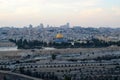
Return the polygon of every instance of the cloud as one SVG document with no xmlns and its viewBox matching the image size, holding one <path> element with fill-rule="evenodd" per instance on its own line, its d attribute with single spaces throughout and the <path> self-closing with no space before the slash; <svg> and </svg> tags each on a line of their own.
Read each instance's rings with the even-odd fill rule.
<svg viewBox="0 0 120 80">
<path fill-rule="evenodd" d="M 120 7 L 112 7 L 112 10 L 115 15 L 119 15 L 120 17 Z"/>
<path fill-rule="evenodd" d="M 21 14 L 29 14 L 34 12 L 35 13 L 45 14 L 47 17 L 48 12 L 50 14 L 58 15 L 60 12 L 60 14 L 71 13 L 72 11 L 75 12 L 73 11 L 78 11 L 86 7 L 94 6 L 97 5 L 99 0 L 0 0 L 1 3 L 0 4 L 1 5 L 0 9 L 0 13 L 3 14 L 8 14 L 10 13 L 18 15 Z"/>
<path fill-rule="evenodd" d="M 62 23 L 68 22 L 69 21 L 73 24 L 80 24 L 87 25 L 87 27 L 90 23 L 92 25 L 94 24 L 99 25 L 103 23 L 104 24 L 111 24 L 112 22 L 112 21 L 116 24 L 117 24 L 120 16 L 120 6 L 118 5 L 116 5 L 118 0 L 117 1 L 109 0 L 109 2 L 108 2 L 104 0 L 0 0 L 0 21 L 1 21 L 0 25 L 4 23 L 1 22 L 3 22 L 6 24 L 14 24 L 12 25 L 19 23 L 17 24 L 21 25 L 19 24 L 24 25 L 26 21 L 26 23 L 31 23 L 36 24 L 34 23 L 39 23 L 40 21 L 52 24 L 56 24 L 58 25 Z M 19 22 L 20 21 L 22 22 Z"/>
</svg>

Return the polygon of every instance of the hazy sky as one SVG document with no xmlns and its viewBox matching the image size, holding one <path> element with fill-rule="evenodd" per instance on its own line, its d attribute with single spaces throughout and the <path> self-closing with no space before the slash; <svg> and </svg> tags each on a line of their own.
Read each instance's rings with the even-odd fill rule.
<svg viewBox="0 0 120 80">
<path fill-rule="evenodd" d="M 40 23 L 48 24 L 58 26 L 67 22 L 70 22 L 72 26 L 73 25 L 79 25 L 85 27 L 89 26 L 98 27 L 104 26 L 111 27 L 109 26 L 116 27 L 120 27 L 120 0 L 0 0 L 0 26 L 16 26 L 20 27 L 25 26 L 29 24 L 37 25 Z"/>
</svg>

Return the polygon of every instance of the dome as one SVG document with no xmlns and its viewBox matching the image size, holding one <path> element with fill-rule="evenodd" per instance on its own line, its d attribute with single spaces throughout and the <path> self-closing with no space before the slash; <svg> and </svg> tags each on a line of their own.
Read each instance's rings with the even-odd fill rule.
<svg viewBox="0 0 120 80">
<path fill-rule="evenodd" d="M 59 33 L 56 35 L 56 38 L 63 38 L 63 35 Z"/>
</svg>

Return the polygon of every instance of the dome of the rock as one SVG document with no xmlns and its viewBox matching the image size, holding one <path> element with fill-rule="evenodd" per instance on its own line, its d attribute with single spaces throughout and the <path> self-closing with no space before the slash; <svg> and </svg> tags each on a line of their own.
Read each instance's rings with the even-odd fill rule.
<svg viewBox="0 0 120 80">
<path fill-rule="evenodd" d="M 56 39 L 57 37 L 58 39 L 63 38 L 63 35 L 59 33 L 56 35 Z"/>
</svg>

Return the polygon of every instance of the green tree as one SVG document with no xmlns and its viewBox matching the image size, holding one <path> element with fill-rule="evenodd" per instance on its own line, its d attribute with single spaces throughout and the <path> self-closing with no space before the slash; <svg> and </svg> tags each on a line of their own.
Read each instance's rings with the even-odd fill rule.
<svg viewBox="0 0 120 80">
<path fill-rule="evenodd" d="M 70 77 L 66 75 L 65 74 L 64 80 L 71 80 L 71 77 Z"/>
<path fill-rule="evenodd" d="M 56 54 L 52 54 L 51 56 L 52 60 L 55 60 L 57 55 Z"/>
<path fill-rule="evenodd" d="M 5 75 L 3 78 L 3 80 L 8 80 Z"/>
</svg>

